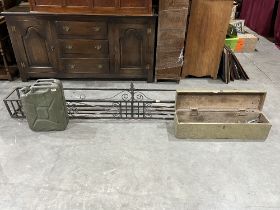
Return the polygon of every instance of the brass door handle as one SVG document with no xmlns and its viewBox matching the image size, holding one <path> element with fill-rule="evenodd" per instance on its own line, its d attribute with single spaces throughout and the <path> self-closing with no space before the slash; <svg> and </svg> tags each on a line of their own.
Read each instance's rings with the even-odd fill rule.
<svg viewBox="0 0 280 210">
<path fill-rule="evenodd" d="M 103 67 L 102 63 L 101 65 L 100 63 L 98 66 L 99 69 L 102 69 Z"/>
<path fill-rule="evenodd" d="M 93 27 L 93 29 L 95 32 L 99 32 L 100 31 L 100 27 Z"/>
<path fill-rule="evenodd" d="M 101 51 L 102 47 L 101 45 L 98 45 L 94 47 L 95 49 L 99 51 L 100 49 Z"/>
<path fill-rule="evenodd" d="M 51 46 L 50 49 L 53 53 L 55 51 L 55 47 L 53 46 Z"/>
<path fill-rule="evenodd" d="M 70 27 L 68 26 L 63 26 L 63 30 L 66 32 L 70 31 Z"/>
<path fill-rule="evenodd" d="M 66 49 L 70 50 L 74 48 L 73 47 L 72 45 L 66 45 Z"/>
<path fill-rule="evenodd" d="M 74 70 L 76 67 L 76 65 L 74 64 L 70 64 L 69 66 L 71 70 Z"/>
</svg>

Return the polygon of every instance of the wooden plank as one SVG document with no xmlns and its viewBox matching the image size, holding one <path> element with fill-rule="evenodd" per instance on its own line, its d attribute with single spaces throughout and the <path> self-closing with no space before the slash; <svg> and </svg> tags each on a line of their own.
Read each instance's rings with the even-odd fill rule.
<svg viewBox="0 0 280 210">
<path fill-rule="evenodd" d="M 187 38 L 185 54 L 185 60 L 182 73 L 182 78 L 190 75 L 198 77 L 210 76 L 215 79 L 217 78 L 219 64 L 229 23 L 233 4 L 232 0 L 197 0 L 192 2 L 192 5 L 188 31 Z"/>
<path fill-rule="evenodd" d="M 183 64 L 182 59 L 183 55 L 180 53 L 184 51 L 186 29 L 187 27 L 187 21 L 189 9 L 189 0 L 159 0 L 159 19 L 158 30 L 157 49 L 156 74 L 156 79 L 159 80 L 165 79 L 178 81 L 181 76 L 181 69 Z"/>
</svg>

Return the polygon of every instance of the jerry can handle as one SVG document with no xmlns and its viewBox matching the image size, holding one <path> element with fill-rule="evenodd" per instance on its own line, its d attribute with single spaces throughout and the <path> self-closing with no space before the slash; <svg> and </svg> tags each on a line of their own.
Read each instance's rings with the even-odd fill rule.
<svg viewBox="0 0 280 210">
<path fill-rule="evenodd" d="M 37 90 L 47 89 L 53 92 L 57 91 L 58 89 L 57 85 L 56 85 L 52 83 L 43 83 L 39 84 L 36 84 L 32 86 L 30 87 L 32 88 L 30 88 L 32 92 L 36 91 Z"/>
<path fill-rule="evenodd" d="M 21 88 L 20 91 L 22 93 L 25 95 L 26 94 L 29 92 L 30 92 L 31 88 L 30 86 L 28 86 Z"/>
<path fill-rule="evenodd" d="M 38 79 L 36 82 L 36 83 L 49 82 L 55 83 L 57 80 L 55 79 Z"/>
<path fill-rule="evenodd" d="M 42 82 L 40 83 L 36 83 L 33 85 L 32 86 L 32 87 L 36 87 L 49 86 L 53 86 L 54 84 L 55 83 L 46 82 Z"/>
</svg>

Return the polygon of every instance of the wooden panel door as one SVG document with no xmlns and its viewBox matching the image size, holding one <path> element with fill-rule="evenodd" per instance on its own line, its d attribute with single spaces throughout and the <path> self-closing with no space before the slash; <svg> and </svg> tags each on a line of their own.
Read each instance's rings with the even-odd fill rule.
<svg viewBox="0 0 280 210">
<path fill-rule="evenodd" d="M 111 43 L 111 49 L 115 49 L 111 53 L 111 68 L 115 73 L 120 75 L 138 78 L 147 78 L 149 82 L 153 82 L 153 72 L 154 40 L 154 28 L 151 23 L 143 22 L 138 20 L 134 21 L 132 20 L 128 22 L 112 23 L 111 25 L 110 40 L 114 40 Z"/>
<path fill-rule="evenodd" d="M 10 31 L 15 40 L 14 47 L 16 47 L 15 51 L 17 51 L 17 59 L 19 67 L 21 70 L 21 76 L 24 81 L 29 77 L 34 75 L 39 77 L 44 76 L 44 74 L 51 76 L 56 74 L 57 61 L 56 56 L 56 48 L 53 40 L 52 39 L 51 24 L 47 21 L 40 20 L 34 19 L 25 19 L 12 22 L 10 26 Z"/>
<path fill-rule="evenodd" d="M 188 31 L 186 44 L 185 57 L 184 65 L 182 73 L 182 78 L 190 75 L 198 77 L 209 76 L 213 78 L 217 78 L 219 64 L 229 23 L 233 2 L 232 0 L 197 0 L 192 2 L 190 18 Z"/>
</svg>

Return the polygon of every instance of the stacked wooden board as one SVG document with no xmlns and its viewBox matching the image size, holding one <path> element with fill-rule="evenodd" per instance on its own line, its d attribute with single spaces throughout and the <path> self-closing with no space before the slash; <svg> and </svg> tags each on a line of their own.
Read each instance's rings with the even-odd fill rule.
<svg viewBox="0 0 280 210">
<path fill-rule="evenodd" d="M 156 68 L 156 80 L 175 80 L 179 81 L 181 77 L 181 71 L 183 64 L 184 45 L 185 41 L 189 6 L 189 0 L 159 0 L 159 17 L 158 32 Z"/>
</svg>

